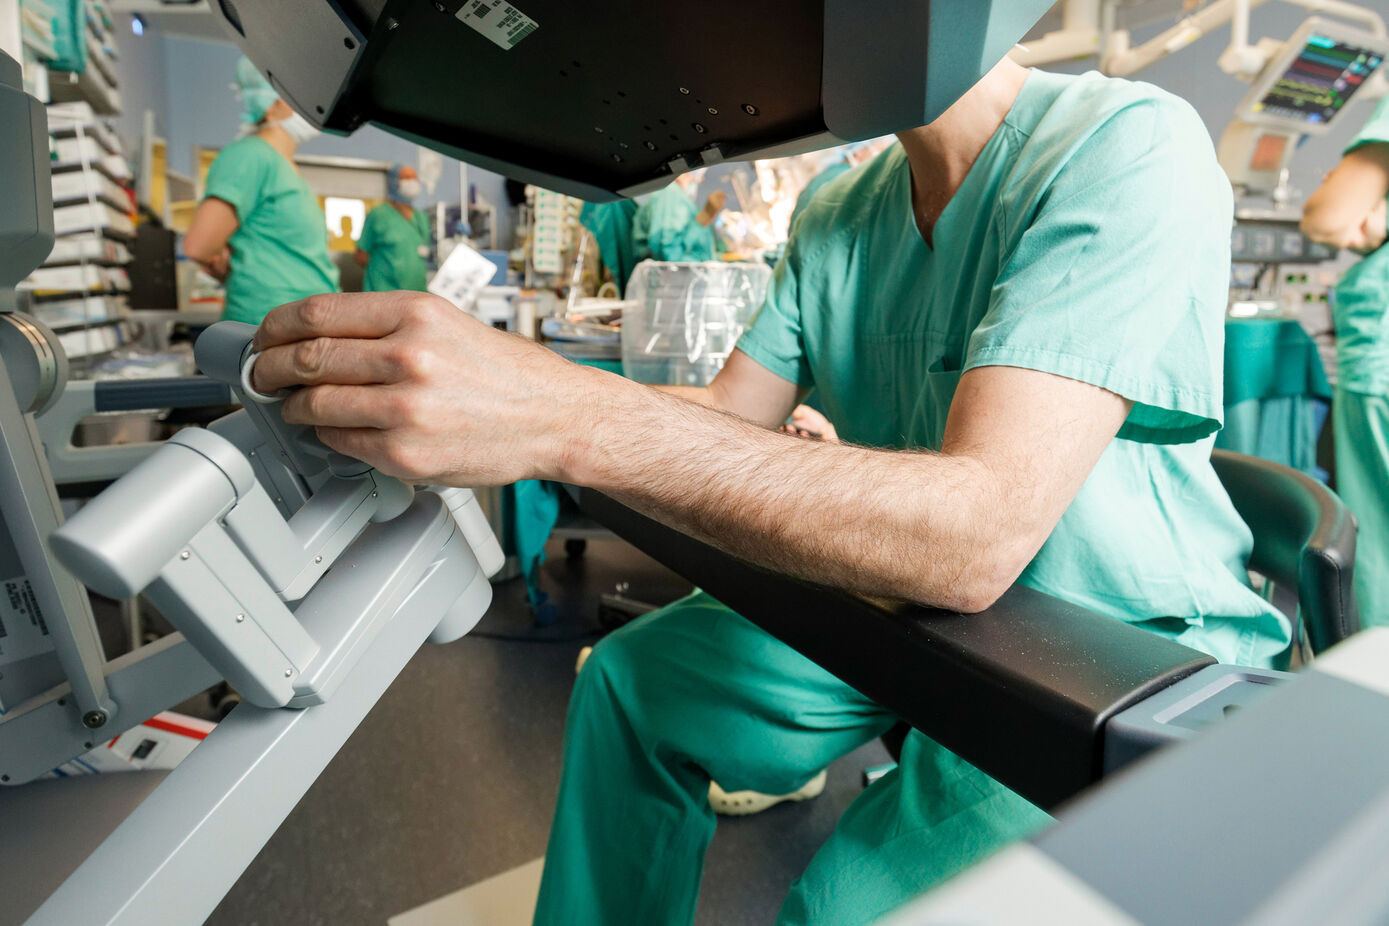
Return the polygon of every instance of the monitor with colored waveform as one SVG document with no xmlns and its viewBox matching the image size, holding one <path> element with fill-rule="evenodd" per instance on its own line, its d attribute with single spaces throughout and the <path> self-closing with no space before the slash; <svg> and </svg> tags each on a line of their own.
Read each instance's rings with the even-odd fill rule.
<svg viewBox="0 0 1389 926">
<path fill-rule="evenodd" d="M 1363 30 L 1312 19 L 1304 24 L 1265 69 L 1241 105 L 1239 114 L 1249 121 L 1294 129 L 1307 133 L 1320 134 L 1331 126 L 1376 73 L 1385 67 L 1389 51 L 1389 40 Z"/>
</svg>

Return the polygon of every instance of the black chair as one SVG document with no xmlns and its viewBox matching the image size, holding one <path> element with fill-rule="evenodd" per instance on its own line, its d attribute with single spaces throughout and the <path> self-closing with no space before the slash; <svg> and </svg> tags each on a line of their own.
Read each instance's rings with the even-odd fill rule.
<svg viewBox="0 0 1389 926">
<path fill-rule="evenodd" d="M 1211 461 L 1234 506 L 1253 533 L 1254 545 L 1248 568 L 1283 588 L 1295 590 L 1299 611 L 1313 653 L 1320 653 L 1361 629 L 1352 586 L 1357 527 L 1354 516 L 1331 490 L 1318 481 L 1290 467 L 1230 451 L 1215 450 Z"/>
</svg>

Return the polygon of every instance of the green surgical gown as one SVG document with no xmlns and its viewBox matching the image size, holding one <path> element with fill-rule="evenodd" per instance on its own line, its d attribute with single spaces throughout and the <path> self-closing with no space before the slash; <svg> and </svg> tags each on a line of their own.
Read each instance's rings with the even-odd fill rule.
<svg viewBox="0 0 1389 926">
<path fill-rule="evenodd" d="M 1034 71 L 1004 125 L 990 141 L 934 228 L 934 250 L 915 235 L 908 164 L 899 147 L 817 194 L 774 277 L 771 295 L 739 347 L 771 372 L 822 395 L 826 413 L 845 440 L 877 447 L 937 449 L 955 389 L 964 371 L 990 365 L 1022 367 L 1090 383 L 1132 400 L 1131 414 L 1020 581 L 1045 592 L 1172 637 L 1225 661 L 1266 666 L 1287 647 L 1287 623 L 1249 589 L 1246 568 L 1252 540 L 1208 463 L 1214 434 L 1221 424 L 1223 329 L 1229 254 L 1223 242 L 1232 210 L 1229 185 L 1209 157 L 1209 136 L 1187 105 L 1139 84 L 1116 84 L 1093 75 L 1074 79 Z"/>
<path fill-rule="evenodd" d="M 1211 653 L 1223 661 L 1266 666 L 1280 662 L 1290 638 L 1288 623 L 1249 588 L 1245 565 L 1252 541 L 1208 463 L 1220 417 L 1222 344 L 1232 202 L 1204 125 L 1186 103 L 1142 83 L 1032 72 L 1004 124 L 989 142 L 934 229 L 934 249 L 924 243 L 913 222 L 909 166 L 897 147 L 821 190 L 797 224 L 766 304 L 739 345 L 751 358 L 785 380 L 821 390 L 829 417 L 847 440 L 888 448 L 939 448 L 951 399 L 963 371 L 989 365 L 1023 367 L 1091 383 L 1133 399 L 1134 409 L 1021 581 Z M 705 594 L 699 593 L 637 620 L 599 642 L 577 678 L 566 728 L 564 765 L 535 923 L 688 926 L 694 916 L 702 860 L 715 826 L 706 791 L 711 777 L 726 789 L 785 793 L 896 722 L 890 713 Z M 906 738 L 899 767 L 859 794 L 790 891 L 777 923 L 863 925 L 1047 820 L 1045 813 L 915 730 Z"/>
<path fill-rule="evenodd" d="M 367 216 L 356 246 L 369 255 L 363 286 L 363 291 L 378 292 L 401 290 L 426 291 L 427 267 L 425 258 L 430 242 L 429 222 L 426 216 L 420 209 L 412 209 L 412 218 L 406 219 L 391 203 L 383 203 L 372 209 Z"/>
<path fill-rule="evenodd" d="M 649 259 L 660 261 L 697 262 L 712 260 L 717 257 L 718 247 L 713 227 L 702 225 L 695 218 L 699 210 L 694 200 L 675 182 L 652 196 L 639 207 L 633 221 L 633 245 L 637 261 Z"/>
<path fill-rule="evenodd" d="M 231 254 L 230 270 L 226 283 L 225 319 L 257 324 L 276 306 L 312 295 L 338 290 L 338 273 L 328 254 L 326 220 L 313 192 L 288 160 L 261 138 L 251 136 L 232 143 L 219 153 L 208 171 L 205 195 L 225 201 L 236 210 L 239 226 L 228 241 Z"/>
<path fill-rule="evenodd" d="M 1389 624 L 1389 486 L 1383 479 L 1389 471 L 1389 246 L 1382 246 L 1348 269 L 1336 289 L 1333 316 L 1336 331 L 1338 364 L 1335 422 L 1337 490 L 1359 521 L 1355 578 L 1355 587 L 1363 626 Z M 1368 123 L 1352 141 L 1346 153 L 1369 144 L 1389 145 L 1389 98 L 1381 100 Z"/>
<path fill-rule="evenodd" d="M 638 207 L 632 200 L 626 199 L 610 203 L 585 203 L 580 212 L 580 224 L 595 237 L 602 261 L 612 274 L 620 293 L 625 293 L 626 284 L 637 261 L 633 240 L 634 222 Z"/>
<path fill-rule="evenodd" d="M 795 222 L 809 205 L 817 191 L 826 184 L 840 176 L 850 169 L 850 164 L 844 160 L 839 160 L 812 178 L 801 191 L 797 198 L 789 224 L 794 227 Z"/>
</svg>

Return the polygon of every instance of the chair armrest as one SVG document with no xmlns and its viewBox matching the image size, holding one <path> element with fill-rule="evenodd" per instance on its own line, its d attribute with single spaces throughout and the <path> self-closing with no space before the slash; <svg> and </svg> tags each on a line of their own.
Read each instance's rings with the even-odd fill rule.
<svg viewBox="0 0 1389 926">
<path fill-rule="evenodd" d="M 868 599 L 783 576 L 749 564 L 642 515 L 597 492 L 571 488 L 585 513 L 922 731 L 1043 808 L 1051 808 L 1098 780 L 1103 773 L 1103 729 L 1109 717 L 1211 663 L 1211 657 L 1134 627 L 1018 585 L 988 610 L 970 615 Z"/>
</svg>

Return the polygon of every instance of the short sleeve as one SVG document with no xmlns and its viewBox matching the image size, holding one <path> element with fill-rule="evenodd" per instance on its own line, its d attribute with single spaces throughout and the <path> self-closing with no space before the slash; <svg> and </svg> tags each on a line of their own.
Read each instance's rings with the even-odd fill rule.
<svg viewBox="0 0 1389 926">
<path fill-rule="evenodd" d="M 1224 311 L 1228 285 L 1232 190 L 1218 167 L 1208 135 L 1193 111 L 1175 98 L 1157 97 L 1128 105 L 1110 116 L 1058 165 L 1055 157 L 1039 168 L 1055 172 L 1045 190 L 1005 219 L 1026 227 L 1005 239 L 1017 241 L 993 287 L 987 313 L 970 337 L 964 369 L 996 365 L 1033 369 L 1096 385 L 1135 403 L 1118 437 L 1147 443 L 1185 443 L 1206 437 L 1221 427 Z"/>
<path fill-rule="evenodd" d="M 781 378 L 805 388 L 815 385 L 804 351 L 799 302 L 799 281 L 800 259 L 794 235 L 786 252 L 775 268 L 766 300 L 739 341 L 737 347 L 760 365 Z"/>
<path fill-rule="evenodd" d="M 236 211 L 240 222 L 245 222 L 248 215 L 253 212 L 263 196 L 267 183 L 269 162 L 257 152 L 253 146 L 238 142 L 223 150 L 214 160 L 208 172 L 204 196 L 220 199 L 231 205 Z M 267 148 L 267 152 L 273 155 L 274 151 Z"/>
<path fill-rule="evenodd" d="M 1382 143 L 1389 143 L 1389 97 L 1385 97 L 1380 100 L 1368 121 L 1352 140 L 1345 150 L 1347 154 L 1354 150 L 1367 144 Z"/>
</svg>

